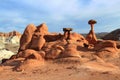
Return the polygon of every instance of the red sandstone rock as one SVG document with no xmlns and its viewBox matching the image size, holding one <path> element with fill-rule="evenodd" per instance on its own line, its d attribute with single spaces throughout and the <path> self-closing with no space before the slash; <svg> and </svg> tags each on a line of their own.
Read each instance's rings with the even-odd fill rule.
<svg viewBox="0 0 120 80">
<path fill-rule="evenodd" d="M 85 45 L 83 44 L 88 44 L 88 42 L 81 34 L 75 33 L 71 33 L 70 40 L 71 40 L 75 43 L 76 42 L 78 42 L 79 47 L 80 45 L 83 46 Z"/>
<path fill-rule="evenodd" d="M 20 46 L 19 51 L 27 49 L 30 42 L 32 38 L 33 34 L 36 29 L 35 25 L 33 24 L 29 24 L 26 28 L 20 40 Z"/>
<path fill-rule="evenodd" d="M 28 59 L 24 61 L 19 64 L 19 66 L 16 66 L 15 70 L 19 72 L 23 72 L 22 71 L 35 69 L 37 67 L 42 67 L 40 66 L 44 65 L 44 60 L 40 60 L 32 59 Z"/>
<path fill-rule="evenodd" d="M 100 58 L 104 59 L 108 59 L 118 57 L 118 50 L 117 52 L 114 48 L 110 47 L 107 47 L 102 49 L 96 53 Z"/>
<path fill-rule="evenodd" d="M 7 37 L 16 36 L 20 37 L 21 35 L 22 34 L 16 31 L 11 31 L 13 32 L 5 33 L 0 33 L 0 36 L 3 37 Z"/>
<path fill-rule="evenodd" d="M 41 50 L 41 49 L 44 45 L 45 43 L 44 34 L 43 34 L 39 32 L 34 32 L 33 36 L 32 37 L 31 42 L 29 47 L 30 49 L 39 50 L 37 51 Z"/>
<path fill-rule="evenodd" d="M 98 41 L 97 44 L 96 44 L 94 49 L 97 50 L 97 51 L 107 47 L 111 47 L 115 49 L 117 51 L 118 50 L 117 47 L 116 42 L 111 40 L 100 40 L 102 41 Z"/>
<path fill-rule="evenodd" d="M 37 32 L 39 32 L 44 35 L 48 34 L 48 28 L 46 24 L 44 23 L 43 23 L 38 26 L 37 27 Z"/>
<path fill-rule="evenodd" d="M 94 31 L 94 24 L 97 23 L 95 20 L 89 20 L 88 24 L 92 25 L 91 26 L 91 29 L 87 36 L 86 35 L 86 40 L 90 43 L 88 44 L 92 44 L 95 45 L 97 41 L 97 38 Z"/>
<path fill-rule="evenodd" d="M 50 59 L 54 59 L 58 58 L 62 51 L 63 53 L 64 49 L 62 46 L 57 45 L 53 47 L 46 53 L 45 58 Z"/>
<path fill-rule="evenodd" d="M 79 51 L 77 51 L 77 45 L 73 44 L 69 44 L 67 45 L 66 45 L 65 49 L 62 53 L 62 55 L 61 53 L 59 57 L 61 58 L 68 57 L 77 57 L 81 58 Z"/>
<path fill-rule="evenodd" d="M 64 34 L 64 38 L 65 40 L 69 40 L 70 38 L 70 32 L 74 29 L 70 28 L 63 28 Z"/>
<path fill-rule="evenodd" d="M 63 36 L 62 34 L 48 34 L 44 36 L 44 37 L 46 41 L 47 42 L 51 42 L 55 41 L 60 40 L 64 37 Z"/>
<path fill-rule="evenodd" d="M 116 41 L 117 48 L 120 49 L 120 41 Z"/>
<path fill-rule="evenodd" d="M 21 36 L 21 34 L 20 33 L 16 31 L 11 31 L 13 32 L 9 32 L 9 36 Z"/>
<path fill-rule="evenodd" d="M 116 42 L 111 40 L 104 40 L 102 41 L 97 42 L 97 44 L 96 44 L 94 49 L 98 52 L 95 53 L 100 57 L 106 59 L 104 58 L 108 58 L 113 57 L 111 58 L 119 56 L 118 55 L 118 50 L 116 44 Z"/>
<path fill-rule="evenodd" d="M 89 43 L 90 44 L 94 44 L 92 45 L 96 44 L 97 40 L 96 36 L 93 30 L 90 30 L 90 31 L 86 37 L 86 39 Z"/>
<path fill-rule="evenodd" d="M 42 60 L 43 59 L 39 52 L 36 51 L 31 49 L 28 49 L 22 52 L 22 57 L 28 59 L 33 59 Z"/>
</svg>

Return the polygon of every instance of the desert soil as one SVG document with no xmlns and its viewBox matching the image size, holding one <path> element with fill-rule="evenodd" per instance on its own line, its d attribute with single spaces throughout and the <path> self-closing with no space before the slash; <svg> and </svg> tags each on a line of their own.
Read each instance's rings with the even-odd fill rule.
<svg viewBox="0 0 120 80">
<path fill-rule="evenodd" d="M 120 80 L 120 57 L 118 57 L 114 59 L 107 60 L 104 62 L 98 62 L 95 60 L 91 60 L 87 61 L 87 60 L 83 58 L 84 59 L 72 58 L 66 58 L 54 60 L 46 60 L 43 66 L 42 64 L 41 66 L 29 69 L 29 66 L 27 70 L 21 71 L 14 71 L 14 69 L 12 69 L 16 66 L 1 66 L 0 69 L 0 80 Z M 18 48 L 18 46 L 9 44 L 11 45 L 6 45 L 8 49 L 13 51 L 16 52 L 17 52 Z"/>
</svg>

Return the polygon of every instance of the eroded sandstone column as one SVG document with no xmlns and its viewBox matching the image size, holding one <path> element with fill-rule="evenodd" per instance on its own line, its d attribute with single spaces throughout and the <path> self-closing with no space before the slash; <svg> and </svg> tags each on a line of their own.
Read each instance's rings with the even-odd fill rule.
<svg viewBox="0 0 120 80">
<path fill-rule="evenodd" d="M 94 20 L 90 20 L 89 19 L 88 24 L 90 24 L 91 29 L 89 33 L 87 34 L 86 39 L 89 43 L 90 44 L 91 44 L 95 45 L 97 41 L 97 38 L 94 31 L 94 24 L 98 23 Z"/>
<path fill-rule="evenodd" d="M 63 28 L 64 34 L 65 39 L 68 40 L 70 39 L 70 31 L 72 31 L 72 28 Z"/>
</svg>

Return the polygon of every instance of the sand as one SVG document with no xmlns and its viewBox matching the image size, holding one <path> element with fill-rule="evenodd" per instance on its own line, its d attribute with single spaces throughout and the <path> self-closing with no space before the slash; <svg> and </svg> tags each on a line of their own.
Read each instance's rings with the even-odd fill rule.
<svg viewBox="0 0 120 80">
<path fill-rule="evenodd" d="M 14 63 L 11 61 L 10 60 L 7 64 L 9 65 L 2 66 L 1 64 L 0 69 L 0 80 L 120 80 L 120 59 L 119 57 L 112 59 L 104 61 L 96 59 L 91 59 L 89 60 L 85 58 L 73 58 L 69 57 L 71 58 L 64 58 L 53 60 L 45 60 L 44 64 L 40 66 L 34 66 L 34 64 L 31 64 L 32 68 L 28 66 L 27 69 L 19 71 L 14 70 L 15 66 L 18 65 L 19 61 L 17 60 L 15 61 L 14 59 Z M 16 50 L 11 48 L 16 48 L 14 47 L 13 45 L 13 47 L 9 47 L 9 49 Z M 16 49 L 17 51 L 17 46 Z"/>
</svg>

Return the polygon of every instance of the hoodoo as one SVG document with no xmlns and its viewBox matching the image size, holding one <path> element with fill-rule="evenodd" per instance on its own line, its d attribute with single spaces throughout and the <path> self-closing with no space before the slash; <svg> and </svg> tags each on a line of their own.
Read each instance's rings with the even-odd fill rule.
<svg viewBox="0 0 120 80">
<path fill-rule="evenodd" d="M 95 45 L 97 41 L 97 38 L 94 31 L 94 24 L 98 23 L 96 21 L 91 19 L 91 20 L 88 21 L 88 24 L 90 24 L 91 29 L 87 36 L 86 35 L 86 40 L 90 43 L 88 44 L 92 44 Z"/>
</svg>

